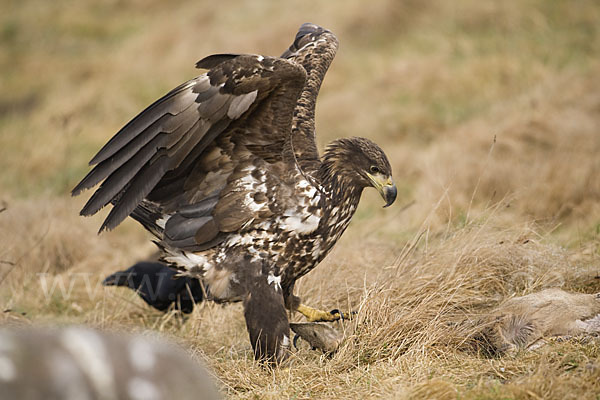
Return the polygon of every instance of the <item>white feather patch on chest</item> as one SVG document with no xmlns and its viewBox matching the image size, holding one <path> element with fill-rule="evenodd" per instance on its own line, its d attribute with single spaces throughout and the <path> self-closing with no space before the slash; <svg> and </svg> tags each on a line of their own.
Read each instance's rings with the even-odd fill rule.
<svg viewBox="0 0 600 400">
<path fill-rule="evenodd" d="M 300 234 L 308 234 L 313 232 L 318 228 L 321 218 L 322 211 L 318 209 L 313 214 L 308 211 L 309 207 L 318 205 L 320 200 L 320 196 L 317 192 L 317 189 L 305 179 L 300 179 L 296 185 L 297 192 L 296 201 L 296 206 L 287 209 L 284 213 L 280 221 L 280 227 L 284 230 Z"/>
<path fill-rule="evenodd" d="M 319 227 L 320 217 L 313 215 L 296 214 L 293 210 L 288 210 L 284 215 L 281 222 L 281 228 L 287 231 L 295 232 L 299 234 L 308 234 L 315 231 Z"/>
</svg>

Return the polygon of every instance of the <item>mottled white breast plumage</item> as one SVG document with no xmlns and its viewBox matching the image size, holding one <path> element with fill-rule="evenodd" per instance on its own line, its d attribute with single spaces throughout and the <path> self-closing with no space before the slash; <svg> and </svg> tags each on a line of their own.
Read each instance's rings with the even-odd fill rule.
<svg viewBox="0 0 600 400">
<path fill-rule="evenodd" d="M 327 192 L 325 188 L 317 184 L 314 178 L 298 173 L 295 177 L 295 196 L 287 200 L 285 211 L 280 215 L 252 226 L 240 232 L 231 233 L 218 247 L 198 253 L 170 249 L 171 254 L 164 259 L 169 262 L 179 265 L 194 276 L 203 278 L 207 287 L 212 295 L 220 300 L 239 300 L 240 294 L 233 291 L 219 291 L 221 295 L 231 296 L 231 298 L 217 296 L 210 288 L 218 284 L 210 279 L 218 275 L 209 270 L 227 268 L 226 261 L 229 254 L 237 250 L 252 257 L 253 261 L 268 260 L 270 271 L 268 276 L 285 286 L 307 273 L 319 263 L 329 252 L 348 225 L 356 208 L 356 202 L 347 202 L 330 207 L 332 194 Z M 249 172 L 239 183 L 240 189 L 246 191 L 251 188 L 253 195 L 247 193 L 244 199 L 244 206 L 252 210 L 260 211 L 267 207 L 266 203 L 255 203 L 254 198 L 256 193 L 263 193 L 268 197 L 268 190 L 263 174 Z M 235 280 L 235 274 L 231 274 L 230 278 Z"/>
</svg>

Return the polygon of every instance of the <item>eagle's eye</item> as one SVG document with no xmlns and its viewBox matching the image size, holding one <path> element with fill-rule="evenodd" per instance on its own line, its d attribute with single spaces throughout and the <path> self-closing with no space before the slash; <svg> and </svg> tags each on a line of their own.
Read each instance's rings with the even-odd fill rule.
<svg viewBox="0 0 600 400">
<path fill-rule="evenodd" d="M 381 172 L 379 168 L 375 166 L 371 166 L 370 168 L 370 172 L 374 174 L 376 173 L 380 173 Z"/>
</svg>

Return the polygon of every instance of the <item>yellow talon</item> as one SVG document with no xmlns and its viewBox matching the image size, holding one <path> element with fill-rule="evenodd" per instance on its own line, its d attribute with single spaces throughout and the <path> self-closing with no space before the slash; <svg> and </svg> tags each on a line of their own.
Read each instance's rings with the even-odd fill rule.
<svg viewBox="0 0 600 400">
<path fill-rule="evenodd" d="M 328 312 L 320 310 L 301 304 L 295 309 L 306 317 L 309 322 L 333 322 L 341 319 L 345 319 L 349 320 L 352 319 L 352 313 L 342 313 L 338 310 L 333 310 L 332 312 Z"/>
</svg>

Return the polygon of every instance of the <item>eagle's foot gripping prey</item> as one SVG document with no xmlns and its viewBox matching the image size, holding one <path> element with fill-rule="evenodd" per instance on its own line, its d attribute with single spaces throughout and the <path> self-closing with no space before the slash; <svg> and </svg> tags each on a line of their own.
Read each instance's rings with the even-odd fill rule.
<svg viewBox="0 0 600 400">
<path fill-rule="evenodd" d="M 342 312 L 337 309 L 332 310 L 328 312 L 326 311 L 320 310 L 301 304 L 295 309 L 306 317 L 309 322 L 332 322 L 340 320 L 351 320 L 356 315 L 356 311 L 348 312 Z"/>
</svg>

